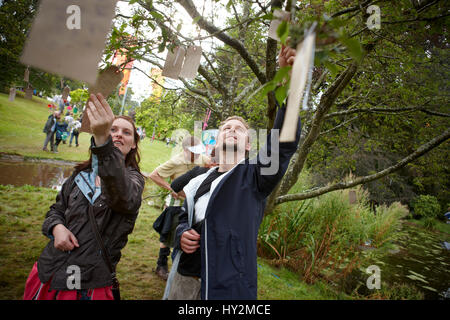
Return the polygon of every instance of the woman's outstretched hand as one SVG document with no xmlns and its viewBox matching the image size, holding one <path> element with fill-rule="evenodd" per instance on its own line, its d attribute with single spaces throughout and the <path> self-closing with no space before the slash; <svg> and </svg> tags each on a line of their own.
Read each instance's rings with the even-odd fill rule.
<svg viewBox="0 0 450 320">
<path fill-rule="evenodd" d="M 90 122 L 91 131 L 93 135 L 97 146 L 102 145 L 107 141 L 109 137 L 112 124 L 114 120 L 114 115 L 108 103 L 101 93 L 96 94 L 98 95 L 91 94 L 86 111 L 89 118 Z"/>
</svg>

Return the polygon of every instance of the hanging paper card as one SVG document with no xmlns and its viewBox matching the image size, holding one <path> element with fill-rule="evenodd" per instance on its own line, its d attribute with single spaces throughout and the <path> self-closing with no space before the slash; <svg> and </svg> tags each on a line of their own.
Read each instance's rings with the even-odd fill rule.
<svg viewBox="0 0 450 320">
<path fill-rule="evenodd" d="M 173 53 L 169 48 L 168 52 L 164 66 L 162 74 L 162 76 L 168 77 L 177 80 L 181 71 L 186 51 L 183 47 L 177 47 L 173 49 Z"/>
<path fill-rule="evenodd" d="M 303 42 L 298 44 L 296 49 L 297 51 L 296 57 L 293 65 L 286 112 L 284 121 L 280 136 L 280 142 L 290 142 L 295 141 L 296 132 L 298 123 L 299 107 L 304 96 L 308 96 L 305 92 L 305 87 L 307 82 L 309 69 L 312 68 L 314 60 L 315 36 L 315 32 L 309 32 Z"/>
<path fill-rule="evenodd" d="M 33 88 L 30 84 L 25 90 L 25 99 L 33 100 L 32 99 L 33 93 Z"/>
<path fill-rule="evenodd" d="M 179 76 L 183 78 L 192 79 L 196 77 L 201 58 L 202 53 L 202 49 L 201 46 L 192 46 L 187 48 L 186 54 L 181 72 Z"/>
<path fill-rule="evenodd" d="M 285 11 L 281 10 L 274 10 L 273 14 L 273 18 L 270 25 L 269 29 L 269 33 L 268 36 L 273 39 L 279 41 L 280 41 L 280 39 L 277 34 L 277 30 L 282 21 L 289 21 L 290 19 L 290 12 Z"/>
<path fill-rule="evenodd" d="M 117 0 L 41 0 L 37 15 L 33 23 L 20 60 L 24 64 L 31 65 L 51 73 L 55 73 L 86 82 L 93 85 L 96 79 L 98 66 L 105 46 L 105 40 L 115 13 L 115 7 Z"/>
<path fill-rule="evenodd" d="M 97 80 L 94 86 L 89 87 L 89 94 L 96 94 L 101 93 L 106 99 L 117 87 L 121 82 L 123 77 L 123 73 L 118 70 L 120 69 L 116 66 L 110 66 L 110 67 L 100 72 L 97 78 Z M 91 132 L 90 127 L 90 122 L 85 110 L 83 114 L 82 121 L 82 125 L 80 129 L 81 132 Z M 87 101 L 86 104 L 87 107 Z"/>
<path fill-rule="evenodd" d="M 62 93 L 62 98 L 63 100 L 67 100 L 68 97 L 70 93 L 70 87 L 66 86 L 65 86 Z"/>
<path fill-rule="evenodd" d="M 24 73 L 24 80 L 25 82 L 29 82 L 29 68 L 27 67 Z"/>
<path fill-rule="evenodd" d="M 351 204 L 355 204 L 357 202 L 357 198 L 356 191 L 354 190 L 349 190 L 349 203 Z"/>
<path fill-rule="evenodd" d="M 14 101 L 16 94 L 16 88 L 10 88 L 9 97 L 9 101 Z"/>
</svg>

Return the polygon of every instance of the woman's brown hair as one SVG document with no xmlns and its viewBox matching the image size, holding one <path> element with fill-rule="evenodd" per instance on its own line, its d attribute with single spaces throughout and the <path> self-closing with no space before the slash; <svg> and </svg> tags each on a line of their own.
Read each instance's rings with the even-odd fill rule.
<svg viewBox="0 0 450 320">
<path fill-rule="evenodd" d="M 139 164 L 140 162 L 140 155 L 138 147 L 138 144 L 140 140 L 140 137 L 137 131 L 137 129 L 131 117 L 123 115 L 115 116 L 114 121 L 118 119 L 123 119 L 127 121 L 132 124 L 133 128 L 134 135 L 134 139 L 136 146 L 135 148 L 130 150 L 130 152 L 126 155 L 125 162 L 125 166 L 128 167 L 130 166 L 140 172 Z M 74 168 L 76 173 L 86 170 L 91 168 L 92 159 L 92 155 L 90 149 L 89 151 L 90 155 L 89 159 L 76 165 Z"/>
</svg>

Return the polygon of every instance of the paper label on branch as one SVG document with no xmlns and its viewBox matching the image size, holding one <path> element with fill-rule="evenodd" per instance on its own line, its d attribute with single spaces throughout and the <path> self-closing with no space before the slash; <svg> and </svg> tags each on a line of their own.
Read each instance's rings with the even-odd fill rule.
<svg viewBox="0 0 450 320">
<path fill-rule="evenodd" d="M 186 54 L 181 72 L 179 76 L 183 78 L 189 79 L 193 79 L 196 77 L 202 54 L 202 50 L 201 46 L 192 46 L 187 48 Z"/>
<path fill-rule="evenodd" d="M 357 201 L 356 191 L 354 190 L 349 190 L 349 203 L 351 204 L 355 204 Z"/>
<path fill-rule="evenodd" d="M 63 100 L 67 100 L 68 97 L 70 93 L 70 87 L 66 86 L 65 86 L 62 93 L 62 98 Z"/>
<path fill-rule="evenodd" d="M 299 110 L 303 96 L 309 96 L 304 94 L 308 76 L 308 71 L 313 65 L 314 59 L 315 37 L 315 33 L 311 32 L 306 37 L 303 42 L 298 44 L 296 49 L 297 53 L 292 69 L 292 73 L 289 91 L 286 113 L 282 129 L 280 135 L 280 142 L 291 142 L 295 140 L 298 122 Z"/>
<path fill-rule="evenodd" d="M 9 97 L 9 101 L 14 101 L 16 94 L 16 88 L 10 88 Z"/>
<path fill-rule="evenodd" d="M 164 66 L 162 74 L 162 76 L 168 77 L 177 80 L 180 74 L 184 59 L 186 51 L 183 47 L 177 47 L 172 51 L 168 50 L 168 52 Z"/>
<path fill-rule="evenodd" d="M 89 87 L 89 94 L 96 94 L 101 93 L 106 99 L 117 87 L 121 82 L 123 78 L 123 73 L 118 70 L 120 69 L 116 66 L 110 66 L 110 67 L 100 72 L 97 78 L 95 85 Z M 90 122 L 85 110 L 83 114 L 82 123 L 80 130 L 82 132 L 86 132 L 90 133 Z"/>
<path fill-rule="evenodd" d="M 29 82 L 29 69 L 28 66 L 24 73 L 24 80 L 25 82 Z"/>
<path fill-rule="evenodd" d="M 277 30 L 282 21 L 289 21 L 290 19 L 290 12 L 289 12 L 282 10 L 274 10 L 273 14 L 273 18 L 270 25 L 269 30 L 268 36 L 273 39 L 279 41 L 280 41 L 280 39 L 277 34 Z"/>
<path fill-rule="evenodd" d="M 27 99 L 32 100 L 33 92 L 33 88 L 32 86 L 28 86 L 25 90 L 25 99 Z"/>
<path fill-rule="evenodd" d="M 105 46 L 106 37 L 115 13 L 115 7 L 117 0 L 41 0 L 37 15 L 34 20 L 20 60 L 24 64 L 33 66 L 49 72 L 66 76 L 73 79 L 84 81 L 90 84 L 94 84 L 96 79 L 98 66 Z"/>
</svg>

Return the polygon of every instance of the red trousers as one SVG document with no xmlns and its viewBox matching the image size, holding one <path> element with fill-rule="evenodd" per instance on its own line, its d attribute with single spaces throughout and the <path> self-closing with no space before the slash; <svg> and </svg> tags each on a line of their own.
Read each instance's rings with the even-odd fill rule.
<svg viewBox="0 0 450 320">
<path fill-rule="evenodd" d="M 38 274 L 37 263 L 35 263 L 30 273 L 26 282 L 23 299 L 26 300 L 113 300 L 113 296 L 111 286 L 86 290 L 70 290 L 64 291 L 54 290 L 50 290 L 50 286 L 51 280 L 45 283 L 41 283 Z"/>
</svg>

